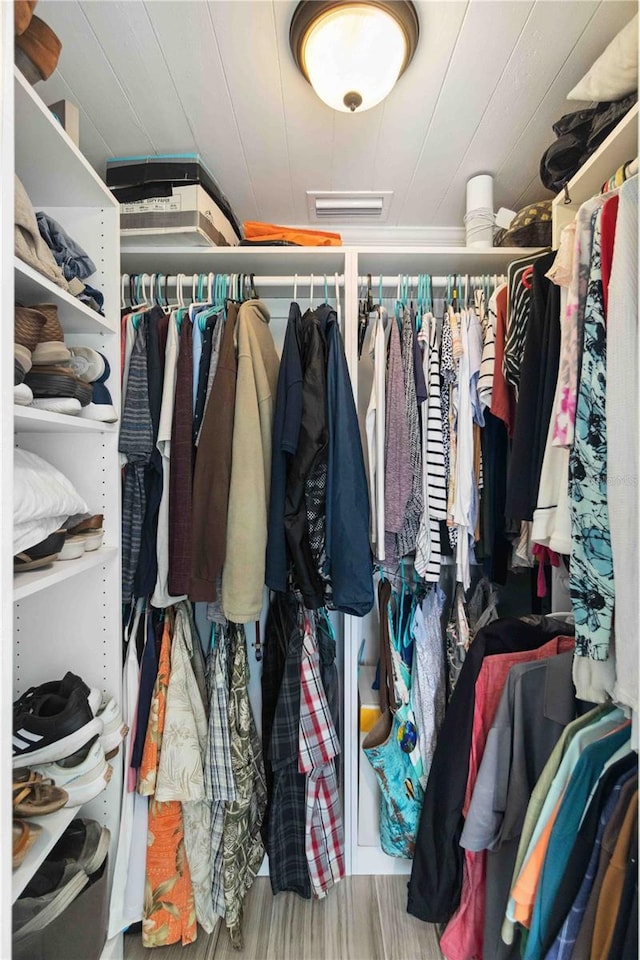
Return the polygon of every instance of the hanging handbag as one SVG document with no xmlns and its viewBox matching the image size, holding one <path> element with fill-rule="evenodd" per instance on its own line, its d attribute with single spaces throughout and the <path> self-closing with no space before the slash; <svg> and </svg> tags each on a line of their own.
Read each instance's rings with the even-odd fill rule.
<svg viewBox="0 0 640 960">
<path fill-rule="evenodd" d="M 390 856 L 413 858 L 419 819 L 423 801 L 419 767 L 413 764 L 411 754 L 417 750 L 417 733 L 409 704 L 408 686 L 403 675 L 407 668 L 402 664 L 398 650 L 393 650 L 391 638 L 391 588 L 388 581 L 384 580 L 378 584 L 378 595 L 380 626 L 380 702 L 382 714 L 363 742 L 363 750 L 374 770 L 380 789 L 380 834 L 382 850 Z"/>
</svg>

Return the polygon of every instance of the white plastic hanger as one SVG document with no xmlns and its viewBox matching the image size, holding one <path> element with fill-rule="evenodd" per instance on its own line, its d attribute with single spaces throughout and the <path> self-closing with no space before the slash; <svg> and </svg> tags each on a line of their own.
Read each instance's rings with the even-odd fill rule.
<svg viewBox="0 0 640 960">
<path fill-rule="evenodd" d="M 313 305 L 314 283 L 314 278 L 313 274 L 311 274 L 310 281 L 310 293 L 309 297 L 310 301 L 310 309 L 313 309 Z"/>
<path fill-rule="evenodd" d="M 336 308 L 336 312 L 338 324 L 339 327 L 341 327 L 341 305 L 340 301 L 339 280 L 337 271 L 334 275 L 335 283 Z"/>
<path fill-rule="evenodd" d="M 295 274 L 294 275 L 293 296 L 293 302 L 297 302 L 298 277 L 297 273 Z"/>
</svg>

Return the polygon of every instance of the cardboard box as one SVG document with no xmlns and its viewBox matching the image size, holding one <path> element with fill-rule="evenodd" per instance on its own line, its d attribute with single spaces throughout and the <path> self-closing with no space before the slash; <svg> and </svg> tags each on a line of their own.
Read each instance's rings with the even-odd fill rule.
<svg viewBox="0 0 640 960">
<path fill-rule="evenodd" d="M 229 220 L 203 187 L 198 185 L 173 186 L 170 196 L 149 198 L 120 204 L 121 246 L 135 245 L 142 237 L 153 246 L 173 245 L 236 246 L 240 240 Z"/>
</svg>

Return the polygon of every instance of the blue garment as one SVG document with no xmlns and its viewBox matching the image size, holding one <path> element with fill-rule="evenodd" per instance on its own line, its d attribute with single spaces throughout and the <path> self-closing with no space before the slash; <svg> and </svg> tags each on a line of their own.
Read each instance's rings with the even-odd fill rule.
<svg viewBox="0 0 640 960">
<path fill-rule="evenodd" d="M 328 349 L 327 376 L 328 462 L 326 508 L 326 540 L 327 570 L 333 587 L 333 605 L 338 611 L 362 617 L 372 608 L 374 601 L 372 559 L 369 538 L 369 497 L 357 413 L 341 335 L 335 311 L 327 305 L 318 309 L 326 311 L 326 332 Z"/>
<path fill-rule="evenodd" d="M 291 302 L 288 322 L 283 347 L 279 371 L 274 412 L 272 458 L 265 582 L 271 590 L 286 591 L 289 564 L 284 523 L 284 516 L 288 462 L 297 450 L 302 412 L 302 400 L 303 378 L 299 335 L 301 312 L 297 303 Z"/>
<path fill-rule="evenodd" d="M 567 859 L 573 847 L 583 813 L 592 789 L 601 775 L 605 763 L 630 737 L 631 725 L 627 723 L 624 727 L 587 746 L 581 754 L 568 784 L 551 833 L 547 850 L 541 873 L 524 960 L 543 960 L 543 942 L 554 899 L 561 883 Z"/>
<path fill-rule="evenodd" d="M 43 212 L 38 212 L 36 216 L 41 236 L 51 250 L 56 261 L 68 281 L 76 278 L 82 281 L 96 272 L 96 266 L 85 251 L 71 238 L 57 221 Z"/>
<path fill-rule="evenodd" d="M 575 435 L 569 463 L 569 489 L 571 517 L 572 551 L 570 573 L 570 590 L 576 630 L 576 655 L 599 661 L 607 660 L 613 627 L 614 593 L 613 561 L 609 523 L 607 485 L 606 385 L 606 332 L 601 265 L 601 207 L 592 214 L 593 239 L 583 327 L 583 351 L 575 419 Z"/>
<path fill-rule="evenodd" d="M 198 319 L 199 315 L 205 311 L 206 307 L 195 308 L 191 311 L 192 327 L 192 340 L 193 384 L 193 412 L 195 415 L 195 410 L 197 398 L 201 353 L 202 355 L 202 333 Z"/>
<path fill-rule="evenodd" d="M 141 764 L 154 686 L 158 670 L 158 660 L 156 646 L 156 625 L 158 618 L 157 612 L 148 608 L 145 619 L 146 633 L 146 639 L 141 661 L 141 669 L 136 722 L 136 733 L 131 758 L 130 766 L 137 771 Z"/>
<path fill-rule="evenodd" d="M 546 955 L 545 960 L 570 960 L 597 872 L 601 845 L 606 826 L 616 806 L 623 785 L 630 779 L 637 776 L 637 769 L 630 769 L 617 780 L 605 804 L 600 816 L 597 833 L 588 866 L 581 885 L 571 908 L 553 944 Z"/>
</svg>

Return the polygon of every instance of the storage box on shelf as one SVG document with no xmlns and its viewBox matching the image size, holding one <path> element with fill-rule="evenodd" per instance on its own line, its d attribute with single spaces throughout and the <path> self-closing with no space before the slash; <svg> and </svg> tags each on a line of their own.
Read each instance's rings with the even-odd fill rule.
<svg viewBox="0 0 640 960">
<path fill-rule="evenodd" d="M 61 677 L 70 669 L 103 693 L 121 699 L 120 546 L 120 473 L 118 453 L 118 424 L 111 424 L 24 407 L 14 408 L 14 445 L 36 453 L 65 473 L 93 512 L 104 514 L 104 544 L 76 560 L 59 561 L 38 570 L 13 575 L 13 697 L 34 685 Z M 15 300 L 24 304 L 55 303 L 67 346 L 88 345 L 105 356 L 112 370 L 107 385 L 117 412 L 120 408 L 119 285 L 119 208 L 115 199 L 27 81 L 15 69 L 15 169 L 36 210 L 43 210 L 56 219 L 89 255 L 98 269 L 88 282 L 104 293 L 104 317 L 19 260 L 14 261 Z M 66 808 L 42 820 L 43 832 L 12 879 L 13 898 L 17 897 L 78 810 Z M 94 800 L 81 808 L 83 814 L 105 823 L 111 830 L 114 853 L 117 842 L 122 771 L 122 764 L 112 760 L 114 772 L 108 787 Z M 12 323 L 4 324 L 5 355 L 12 356 Z M 4 832 L 4 848 L 9 849 L 9 836 Z M 3 735 L 10 742 L 10 730 Z"/>
</svg>

